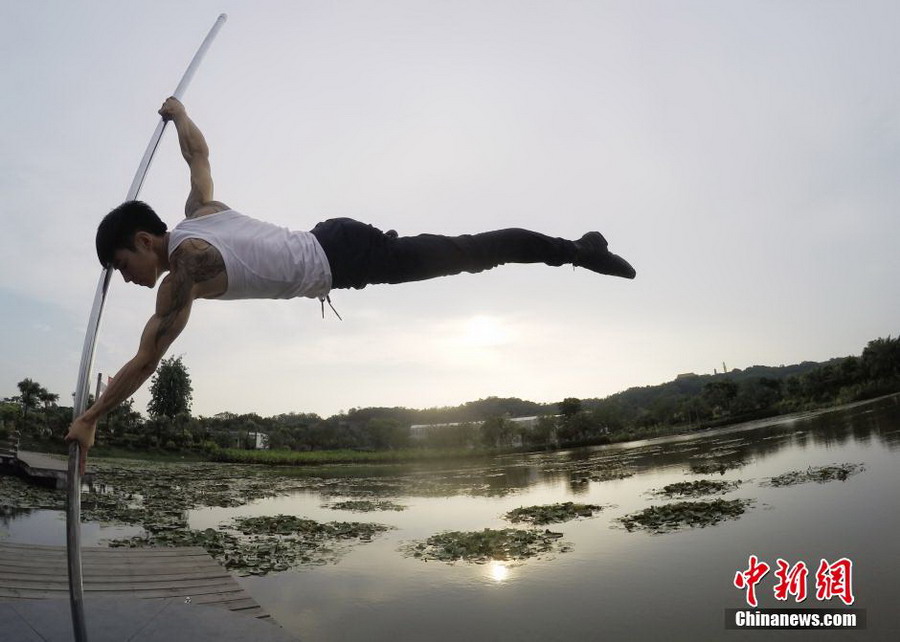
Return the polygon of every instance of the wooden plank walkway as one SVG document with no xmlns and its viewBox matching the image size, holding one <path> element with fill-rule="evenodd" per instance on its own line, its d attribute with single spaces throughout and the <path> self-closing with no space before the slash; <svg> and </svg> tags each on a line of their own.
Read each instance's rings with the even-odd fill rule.
<svg viewBox="0 0 900 642">
<path fill-rule="evenodd" d="M 108 597 L 167 598 L 190 598 L 190 603 L 220 606 L 240 614 L 275 622 L 244 590 L 232 575 L 221 566 L 201 547 L 124 549 L 83 546 L 82 550 L 84 598 Z M 69 594 L 66 551 L 64 547 L 43 546 L 0 542 L 0 600 L 47 599 L 67 599 Z"/>
<path fill-rule="evenodd" d="M 18 473 L 34 481 L 60 489 L 65 489 L 67 485 L 68 462 L 66 458 L 49 454 L 18 450 L 15 454 L 2 456 L 4 463 L 16 469 Z M 90 484 L 93 480 L 93 472 L 89 470 L 82 477 L 82 482 Z"/>
</svg>

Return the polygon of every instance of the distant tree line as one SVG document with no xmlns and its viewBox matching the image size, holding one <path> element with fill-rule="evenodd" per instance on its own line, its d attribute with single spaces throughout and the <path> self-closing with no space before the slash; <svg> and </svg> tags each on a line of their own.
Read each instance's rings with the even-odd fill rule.
<svg viewBox="0 0 900 642">
<path fill-rule="evenodd" d="M 457 449 L 552 448 L 617 441 L 724 424 L 833 404 L 856 401 L 900 391 L 900 340 L 889 337 L 870 341 L 861 355 L 780 367 L 759 366 L 713 375 L 683 375 L 665 384 L 630 389 L 600 400 L 568 398 L 556 404 L 541 404 L 514 398 L 490 397 L 454 407 L 419 410 L 404 408 L 357 408 L 326 418 L 310 413 L 291 413 L 268 417 L 251 414 L 222 413 L 212 417 L 193 417 L 190 413 L 192 390 L 190 378 L 181 357 L 164 359 L 152 380 L 148 419 L 134 409 L 132 399 L 118 406 L 98 425 L 98 447 L 142 450 L 210 452 L 230 448 L 254 448 L 256 433 L 265 433 L 269 448 L 299 451 L 347 449 L 360 450 L 395 450 L 416 447 Z M 46 449 L 65 450 L 61 438 L 71 421 L 72 409 L 57 406 L 58 397 L 28 378 L 18 384 L 20 394 L 0 402 L 0 437 L 16 428 L 24 441 L 41 442 Z M 419 439 L 411 439 L 411 424 L 445 424 Z M 528 424 L 512 421 L 518 417 L 538 417 Z"/>
<path fill-rule="evenodd" d="M 870 341 L 859 357 L 836 358 L 824 363 L 805 362 L 801 364 L 779 368 L 758 366 L 716 375 L 682 375 L 674 381 L 657 386 L 630 389 L 601 400 L 593 400 L 584 404 L 595 423 L 604 425 L 614 432 L 669 426 L 703 427 L 835 404 L 848 403 L 900 391 L 900 340 L 888 337 Z"/>
</svg>

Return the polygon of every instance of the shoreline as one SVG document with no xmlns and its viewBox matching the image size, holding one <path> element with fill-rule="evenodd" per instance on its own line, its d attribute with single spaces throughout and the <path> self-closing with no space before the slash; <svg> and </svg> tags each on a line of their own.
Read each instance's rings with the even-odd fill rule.
<svg viewBox="0 0 900 642">
<path fill-rule="evenodd" d="M 141 452 L 135 452 L 135 459 L 145 459 L 155 461 L 207 461 L 222 463 L 276 467 L 297 467 L 339 465 L 388 465 L 485 459 L 498 456 L 558 453 L 586 448 L 619 447 L 630 447 L 688 439 L 701 435 L 734 433 L 814 417 L 833 412 L 879 402 L 894 397 L 900 397 L 900 393 L 892 393 L 871 399 L 744 420 L 737 418 L 734 423 L 704 427 L 673 426 L 663 434 L 617 439 L 612 435 L 606 439 L 596 440 L 553 448 L 515 448 L 488 450 L 468 449 L 413 449 L 374 451 L 328 450 L 316 451 L 224 450 L 217 456 L 177 457 L 141 457 Z M 123 458 L 120 454 L 113 457 L 105 457 L 98 454 L 97 459 Z"/>
</svg>

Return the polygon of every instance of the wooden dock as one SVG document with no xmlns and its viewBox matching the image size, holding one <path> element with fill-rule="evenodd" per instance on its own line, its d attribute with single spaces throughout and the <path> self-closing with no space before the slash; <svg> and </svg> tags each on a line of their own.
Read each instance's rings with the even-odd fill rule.
<svg viewBox="0 0 900 642">
<path fill-rule="evenodd" d="M 244 590 L 232 576 L 201 548 L 122 548 L 82 547 L 84 598 L 183 598 L 185 602 L 223 607 L 235 613 L 273 622 L 270 617 Z M 0 600 L 68 599 L 69 591 L 65 548 L 0 542 Z"/>
<path fill-rule="evenodd" d="M 65 458 L 48 454 L 19 450 L 13 453 L 8 452 L 0 453 L 0 463 L 9 468 L 13 469 L 15 473 L 37 483 L 59 489 L 65 489 L 67 485 L 68 462 Z M 89 469 L 82 477 L 83 482 L 89 484 L 93 482 L 93 473 Z"/>
</svg>

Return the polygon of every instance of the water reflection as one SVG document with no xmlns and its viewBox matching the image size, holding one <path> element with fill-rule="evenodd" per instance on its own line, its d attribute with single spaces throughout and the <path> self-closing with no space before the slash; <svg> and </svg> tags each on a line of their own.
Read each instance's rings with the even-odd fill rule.
<svg viewBox="0 0 900 642">
<path fill-rule="evenodd" d="M 694 474 L 725 473 L 771 457 L 786 448 L 839 447 L 852 443 L 866 446 L 875 440 L 893 450 L 900 445 L 897 411 L 900 407 L 900 397 L 894 396 L 872 403 L 851 405 L 838 410 L 804 413 L 705 432 L 649 440 L 638 444 L 612 445 L 546 454 L 524 456 L 521 462 L 540 471 L 532 478 L 535 483 L 566 482 L 573 494 L 586 494 L 589 490 L 588 482 L 615 479 L 655 470 L 686 467 Z"/>
<path fill-rule="evenodd" d="M 18 519 L 28 516 L 34 512 L 33 509 L 27 508 L 21 508 L 5 505 L 0 505 L 0 524 L 6 529 L 8 529 L 12 522 Z"/>
<path fill-rule="evenodd" d="M 494 560 L 487 564 L 486 573 L 489 579 L 495 583 L 499 584 L 507 581 L 510 577 L 510 568 L 506 563 Z"/>
</svg>

